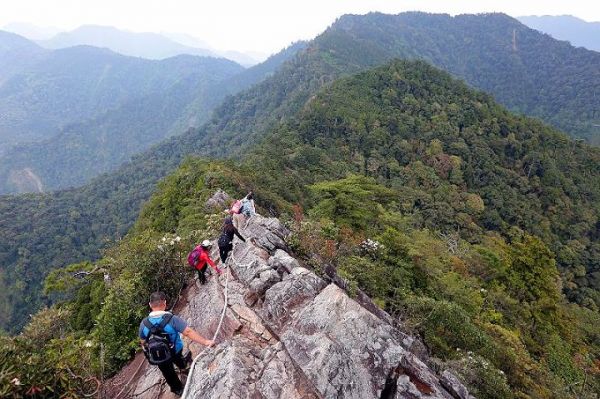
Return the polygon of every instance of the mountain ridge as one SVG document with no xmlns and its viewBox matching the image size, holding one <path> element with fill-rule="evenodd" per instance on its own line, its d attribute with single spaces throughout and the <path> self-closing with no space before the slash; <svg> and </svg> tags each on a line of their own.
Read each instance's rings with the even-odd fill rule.
<svg viewBox="0 0 600 399">
<path fill-rule="evenodd" d="M 75 239 L 74 246 L 68 252 L 74 261 L 92 256 L 99 247 L 100 236 L 114 236 L 115 230 L 123 235 L 135 218 L 141 203 L 148 198 L 156 182 L 179 164 L 186 156 L 197 155 L 207 157 L 230 156 L 241 157 L 250 146 L 261 139 L 270 129 L 300 111 L 317 91 L 340 77 L 346 76 L 385 61 L 394 55 L 403 56 L 402 49 L 395 53 L 379 46 L 357 46 L 356 43 L 369 44 L 369 40 L 357 39 L 336 28 L 329 30 L 310 43 L 302 52 L 281 67 L 279 71 L 263 82 L 235 96 L 229 97 L 216 110 L 210 121 L 202 127 L 165 141 L 144 154 L 134 157 L 130 163 L 110 176 L 102 176 L 89 185 L 80 189 L 48 196 L 48 206 L 54 207 L 60 215 L 66 209 L 72 209 L 74 214 L 85 215 L 82 220 L 90 219 L 97 230 L 85 234 L 84 246 Z M 13 250 L 20 245 L 20 237 L 7 239 L 5 263 L 13 265 L 23 258 Z M 96 214 L 92 211 L 95 207 L 94 194 L 110 205 L 110 212 Z M 422 14 L 408 14 L 403 16 L 383 19 L 407 18 L 410 23 L 414 17 L 420 23 L 422 18 L 440 18 L 444 21 L 455 21 L 443 16 L 439 17 Z M 501 40 L 511 53 L 512 29 L 508 28 L 509 35 Z M 19 214 L 28 215 L 32 211 L 26 206 L 19 206 Z M 512 26 L 519 23 L 503 15 L 499 20 L 508 20 Z M 10 199 L 6 199 L 6 210 L 16 206 Z M 7 225 L 2 227 L 8 232 L 15 230 L 16 226 Z M 588 147 L 579 144 L 572 144 L 575 150 Z M 26 220 L 18 222 L 21 229 L 28 224 Z M 477 21 L 477 17 L 464 17 L 472 22 Z M 384 29 L 386 24 L 369 24 Z M 369 21 L 377 21 L 377 15 L 371 15 Z M 361 33 L 361 37 L 368 37 L 370 27 L 365 33 Z M 124 199 L 123 205 L 115 206 Z M 389 41 L 395 37 L 388 35 Z M 480 24 L 487 27 L 490 23 Z M 51 264 L 56 266 L 61 261 Z M 352 17 L 355 22 L 358 17 Z"/>
<path fill-rule="evenodd" d="M 271 89 L 271 97 L 255 96 L 266 104 L 257 116 L 278 111 L 272 120 L 248 126 L 245 111 L 253 108 L 248 91 L 238 97 L 240 115 L 229 114 L 229 127 L 264 128 L 263 136 L 250 135 L 257 145 L 245 145 L 240 161 L 213 161 L 190 158 L 159 184 L 131 230 L 96 263 L 78 263 L 52 272 L 44 285 L 58 305 L 37 314 L 22 336 L 12 339 L 8 357 L 46 359 L 64 341 L 77 356 L 60 356 L 80 376 L 94 375 L 87 358 L 102 347 L 105 371 L 117 371 L 140 345 L 135 327 L 146 314 L 148 294 L 160 288 L 174 301 L 193 272 L 183 263 L 190 247 L 204 239 L 218 237 L 227 200 L 216 204 L 210 199 L 218 188 L 238 198 L 253 190 L 260 215 L 278 214 L 292 232 L 285 246 L 313 272 L 340 284 L 352 296 L 370 295 L 373 303 L 423 342 L 414 351 L 430 357 L 432 368 L 455 370 L 476 397 L 495 399 L 526 397 L 592 398 L 597 386 L 593 366 L 598 353 L 598 311 L 590 301 L 585 308 L 564 300 L 557 265 L 578 261 L 582 244 L 599 249 L 593 231 L 598 213 L 599 149 L 571 141 L 563 134 L 532 119 L 513 115 L 487 95 L 422 61 L 395 60 L 326 84 L 299 104 L 271 104 L 272 98 L 287 98 Z M 383 361 L 386 369 L 375 374 L 376 384 L 349 384 L 355 371 L 365 378 L 359 356 L 347 361 L 344 341 L 363 354 L 364 345 L 377 351 L 383 346 L 370 346 L 368 336 L 343 323 L 354 320 L 349 297 L 333 284 L 315 296 L 292 282 L 296 276 L 281 278 L 285 256 L 270 260 L 282 242 L 260 227 L 277 225 L 258 216 L 243 225 L 252 241 L 234 250 L 228 269 L 243 286 L 231 298 L 246 321 L 230 341 L 202 358 L 221 371 L 217 374 L 199 372 L 192 375 L 195 390 L 230 370 L 212 361 L 236 355 L 237 376 L 247 375 L 243 365 L 268 363 L 262 354 L 246 356 L 248 339 L 253 349 L 259 341 L 251 338 L 262 324 L 241 306 L 257 308 L 297 363 L 326 397 L 340 390 L 363 397 L 381 397 L 384 379 L 390 378 L 391 397 L 407 395 L 404 386 L 414 396 L 437 393 L 438 377 L 422 380 L 409 364 Z M 51 385 L 67 372 L 51 361 L 49 367 L 14 361 Z M 234 386 L 252 391 L 261 374 L 248 371 L 250 379 L 226 379 Z M 155 370 L 145 373 L 135 391 L 155 388 Z M 553 252 L 551 233 L 559 235 L 569 250 Z M 201 290 L 201 295 L 186 297 L 193 302 L 221 296 Z M 219 308 L 192 305 L 188 308 L 218 314 Z M 85 386 L 59 385 L 67 392 L 81 392 Z M 218 318 L 196 320 L 209 330 Z M 84 207 L 80 209 L 110 217 L 108 211 Z M 40 331 L 62 340 L 35 339 Z M 52 319 L 54 328 L 39 328 Z M 563 282 L 577 283 L 563 273 Z M 23 264 L 21 273 L 35 272 Z M 149 182 L 140 163 L 134 164 Z M 81 282 L 72 276 L 87 273 Z M 112 199 L 111 205 L 122 206 L 121 201 Z M 280 377 L 267 380 L 276 386 Z M 308 298 L 308 305 L 294 306 Z M 71 209 L 68 217 L 80 217 Z M 334 354 L 322 358 L 317 352 Z M 581 242 L 572 242 L 574 233 Z"/>
<path fill-rule="evenodd" d="M 50 49 L 57 49 L 71 47 L 78 45 L 88 45 L 101 48 L 108 48 L 117 53 L 124 55 L 159 60 L 183 54 L 216 57 L 218 56 L 211 50 L 187 46 L 179 43 L 158 33 L 137 33 L 121 30 L 113 27 L 96 25 L 83 25 L 71 31 L 59 33 L 47 40 L 38 40 L 37 43 L 43 47 Z"/>
<path fill-rule="evenodd" d="M 518 17 L 516 18 L 529 27 L 550 35 L 556 39 L 569 41 L 573 46 L 584 47 L 590 50 L 600 51 L 600 22 L 589 22 L 573 16 L 569 15 L 550 16 L 550 15 L 532 15 Z"/>
</svg>

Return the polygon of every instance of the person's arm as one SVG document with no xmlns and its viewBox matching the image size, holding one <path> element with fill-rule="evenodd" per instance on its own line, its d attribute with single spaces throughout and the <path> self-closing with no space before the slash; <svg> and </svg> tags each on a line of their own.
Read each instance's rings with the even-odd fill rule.
<svg viewBox="0 0 600 399">
<path fill-rule="evenodd" d="M 246 241 L 241 235 L 238 230 L 237 228 L 233 227 L 234 231 L 234 233 L 238 238 L 244 242 Z"/>
<path fill-rule="evenodd" d="M 143 350 L 145 351 L 145 349 L 146 337 L 144 333 L 144 330 L 143 321 L 140 325 L 138 332 L 138 336 L 140 340 L 140 344 Z"/>
<path fill-rule="evenodd" d="M 196 332 L 196 331 L 189 327 L 186 327 L 182 333 L 185 336 L 189 338 L 193 341 L 205 346 L 210 347 L 214 345 L 214 341 L 205 338 Z"/>
<path fill-rule="evenodd" d="M 215 264 L 207 253 L 203 253 L 201 256 L 217 273 L 221 273 L 221 271 Z"/>
</svg>

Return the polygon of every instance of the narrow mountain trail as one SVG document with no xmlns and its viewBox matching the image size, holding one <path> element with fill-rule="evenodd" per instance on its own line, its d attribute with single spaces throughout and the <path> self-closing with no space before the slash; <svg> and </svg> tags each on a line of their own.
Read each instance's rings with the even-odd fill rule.
<svg viewBox="0 0 600 399">
<path fill-rule="evenodd" d="M 348 296 L 345 291 L 305 268 L 287 252 L 286 238 L 289 232 L 278 220 L 256 216 L 252 217 L 240 231 L 247 243 L 236 242 L 221 276 L 212 275 L 205 286 L 194 284 L 184 290 L 174 312 L 188 321 L 189 325 L 205 337 L 212 337 L 219 328 L 215 347 L 207 349 L 197 344 L 186 342 L 194 357 L 199 356 L 187 380 L 185 398 L 420 398 L 470 398 L 466 389 L 454 376 L 446 371 L 440 378 L 410 350 L 415 340 L 393 327 L 388 321 L 377 316 Z M 176 399 L 166 386 L 158 368 L 151 366 L 139 355 L 107 384 L 106 397 L 113 397 L 122 390 L 120 398 Z M 218 258 L 216 244 L 212 256 Z"/>
</svg>

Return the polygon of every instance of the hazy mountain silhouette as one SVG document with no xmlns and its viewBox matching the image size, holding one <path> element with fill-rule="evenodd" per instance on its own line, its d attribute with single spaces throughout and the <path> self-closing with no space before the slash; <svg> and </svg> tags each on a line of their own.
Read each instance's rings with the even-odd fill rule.
<svg viewBox="0 0 600 399">
<path fill-rule="evenodd" d="M 600 22 L 588 22 L 576 17 L 569 15 L 561 16 L 529 16 L 517 17 L 520 21 L 529 27 L 550 35 L 556 39 L 569 41 L 573 45 L 579 47 L 584 47 L 591 50 L 600 51 Z"/>
<path fill-rule="evenodd" d="M 51 49 L 57 49 L 80 45 L 88 45 L 110 49 L 115 52 L 125 55 L 150 59 L 162 59 L 183 54 L 219 57 L 216 53 L 208 49 L 186 46 L 157 33 L 141 33 L 131 32 L 107 26 L 85 25 L 72 31 L 59 33 L 50 39 L 37 42 L 42 46 Z"/>
</svg>

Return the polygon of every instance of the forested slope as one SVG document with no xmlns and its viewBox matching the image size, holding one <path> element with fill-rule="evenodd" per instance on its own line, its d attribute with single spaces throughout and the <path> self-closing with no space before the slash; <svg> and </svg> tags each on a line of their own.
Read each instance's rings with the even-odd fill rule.
<svg viewBox="0 0 600 399">
<path fill-rule="evenodd" d="M 207 150 L 203 143 L 196 142 L 173 145 L 180 141 L 180 137 L 172 137 L 163 144 L 157 145 L 144 153 L 133 157 L 130 161 L 112 173 L 99 176 L 83 187 L 38 195 L 0 196 L 0 289 L 0 295 L 6 310 L 1 316 L 0 327 L 12 332 L 19 331 L 33 311 L 41 306 L 44 300 L 40 287 L 46 274 L 53 269 L 86 259 L 96 259 L 100 254 L 100 249 L 124 235 L 135 221 L 142 203 L 148 199 L 158 181 L 178 166 L 186 156 L 196 151 Z M 243 72 L 237 79 L 236 87 L 242 89 L 268 76 L 288 58 L 296 55 L 292 47 L 268 60 L 268 68 L 258 65 Z M 215 98 L 207 95 L 208 107 Z M 260 73 L 255 73 L 254 68 L 259 68 Z M 193 107 L 203 106 L 196 103 Z"/>
<path fill-rule="evenodd" d="M 368 48 L 375 49 L 386 55 L 423 59 L 465 80 L 471 85 L 494 95 L 497 100 L 511 110 L 540 118 L 573 136 L 585 138 L 599 145 L 600 130 L 594 125 L 600 122 L 600 100 L 597 95 L 600 90 L 600 53 L 575 47 L 529 28 L 512 18 L 502 14 L 460 15 L 453 17 L 446 15 L 418 13 L 405 13 L 394 16 L 374 13 L 364 16 L 344 16 L 331 27 L 330 33 L 349 37 L 361 43 L 356 49 Z"/>
<path fill-rule="evenodd" d="M 191 127 L 200 125 L 208 119 L 212 110 L 226 94 L 214 95 L 227 87 L 229 79 L 243 71 L 240 66 L 224 59 L 199 58 L 188 56 L 182 56 L 168 61 L 171 65 L 169 73 L 179 77 L 170 84 L 149 94 L 134 98 L 96 115 L 64 126 L 49 138 L 11 147 L 0 158 L 0 193 L 36 192 L 36 187 L 31 188 L 31 181 L 22 177 L 23 171 L 30 171 L 42 182 L 42 190 L 46 192 L 59 189 L 81 186 L 102 173 L 114 170 L 131 158 L 170 136 L 182 133 Z M 188 64 L 189 72 L 179 71 L 177 65 Z M 185 113 L 187 108 L 193 108 L 193 116 Z"/>
<path fill-rule="evenodd" d="M 565 268 L 565 259 L 576 260 L 581 247 L 597 260 L 597 229 L 600 149 L 572 142 L 565 135 L 534 120 L 513 115 L 486 94 L 478 92 L 423 62 L 396 61 L 336 82 L 315 94 L 298 115 L 270 129 L 241 162 L 189 160 L 163 181 L 142 212 L 133 230 L 94 265 L 83 263 L 52 273 L 45 286 L 60 301 L 56 307 L 38 314 L 20 338 L 2 340 L 11 350 L 2 353 L 13 359 L 27 359 L 33 351 L 35 361 L 16 361 L 17 368 L 6 372 L 3 384 L 10 389 L 25 389 L 37 377 L 57 391 L 76 393 L 84 389 L 76 380 L 59 378 L 68 372 L 47 359 L 61 355 L 62 363 L 81 376 L 99 375 L 100 366 L 97 355 L 102 343 L 105 370 L 116 370 L 139 347 L 135 329 L 146 308 L 147 294 L 161 288 L 174 299 L 190 272 L 183 259 L 193 241 L 216 236 L 222 220 L 222 209 L 206 207 L 206 200 L 219 188 L 237 196 L 253 188 L 261 214 L 277 213 L 293 231 L 288 244 L 306 266 L 343 286 L 352 296 L 367 293 L 377 305 L 389 312 L 403 330 L 420 336 L 436 368 L 455 370 L 478 398 L 593 398 L 599 387 L 597 366 L 600 319 L 593 295 L 581 306 L 568 302 L 564 296 L 558 267 Z M 86 280 L 76 280 L 70 275 L 74 270 L 95 270 Z M 9 385 L 11 377 L 27 375 L 22 388 Z M 577 225 L 578 243 L 564 233 Z M 563 273 L 562 282 L 574 283 Z"/>
<path fill-rule="evenodd" d="M 394 57 L 425 58 L 459 76 L 475 87 L 480 83 L 497 98 L 504 96 L 521 102 L 514 107 L 526 107 L 538 101 L 541 109 L 548 110 L 548 101 L 558 101 L 565 110 L 576 95 L 588 96 L 600 81 L 596 79 L 598 61 L 595 53 L 571 47 L 527 28 L 507 16 L 499 14 L 454 17 L 416 13 L 407 13 L 394 16 L 376 14 L 343 17 L 264 81 L 243 92 L 227 98 L 215 111 L 210 121 L 202 127 L 165 141 L 138 157 L 114 175 L 101 178 L 85 188 L 67 195 L 68 201 L 59 195 L 49 197 L 57 209 L 80 214 L 90 214 L 78 205 L 84 203 L 95 209 L 104 203 L 112 204 L 128 192 L 139 200 L 123 213 L 105 214 L 91 214 L 87 222 L 103 231 L 102 235 L 90 236 L 88 242 L 99 248 L 106 235 L 114 237 L 115 225 L 103 225 L 117 219 L 123 227 L 132 224 L 140 203 L 150 194 L 156 181 L 174 168 L 188 155 L 240 157 L 270 129 L 298 112 L 317 91 L 339 78 L 385 62 Z M 595 218 L 589 214 L 595 208 L 570 210 L 568 202 L 561 209 L 569 208 L 566 218 L 551 228 L 543 225 L 535 229 L 546 229 L 546 236 L 555 250 L 568 246 L 561 264 L 575 274 L 567 279 L 575 284 L 567 288 L 573 298 L 581 302 L 596 295 L 593 288 L 597 266 L 596 247 L 590 244 L 595 238 L 591 224 Z M 12 238 L 4 251 L 6 260 L 2 264 L 7 272 L 20 262 L 19 248 L 27 248 L 29 252 L 37 252 L 31 244 L 42 239 L 61 242 L 67 239 L 67 235 L 51 236 L 44 233 L 52 217 L 37 219 L 38 230 L 27 229 L 36 206 L 21 208 L 20 223 L 13 223 L 4 216 L 0 219 L 1 232 Z M 538 213 L 532 213 L 520 221 L 520 215 L 498 210 L 498 215 L 489 210 L 487 224 L 499 230 L 504 222 L 533 228 Z M 531 176 L 552 155 L 535 153 L 531 144 L 527 162 L 521 165 Z M 560 136 L 564 146 L 571 146 L 573 156 L 590 151 L 587 147 Z M 564 90 L 565 95 L 548 95 L 541 83 L 555 79 L 567 79 L 553 82 L 554 93 Z M 582 101 L 582 112 L 592 111 L 597 97 Z M 75 241 L 73 261 L 83 258 L 81 242 Z M 478 166 L 482 174 L 478 179 L 486 179 L 492 164 Z M 581 221 L 581 229 L 571 234 L 568 222 Z M 536 64 L 533 50 L 546 53 L 540 56 L 548 65 Z M 512 46 L 512 33 L 516 28 L 519 40 L 516 53 Z M 36 292 L 36 282 L 29 285 L 15 285 L 28 292 Z M 556 74 L 547 79 L 546 71 L 550 64 L 556 66 Z M 103 192 L 99 200 L 92 197 L 80 199 L 97 191 Z M 14 234 L 18 224 L 28 232 Z M 16 198 L 3 198 L 10 208 Z M 570 59 L 569 63 L 556 65 L 558 59 Z M 583 84 L 587 89 L 575 92 L 573 88 Z M 36 262 L 31 265 L 37 271 L 43 266 Z M 499 204 L 513 199 L 498 198 Z M 519 50 L 531 52 L 531 58 Z M 581 243 L 579 233 L 586 235 Z M 589 168 L 589 161 L 580 167 Z M 16 317 L 24 321 L 22 313 Z"/>
</svg>

